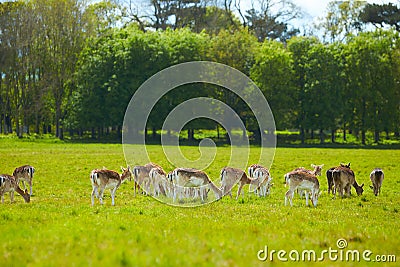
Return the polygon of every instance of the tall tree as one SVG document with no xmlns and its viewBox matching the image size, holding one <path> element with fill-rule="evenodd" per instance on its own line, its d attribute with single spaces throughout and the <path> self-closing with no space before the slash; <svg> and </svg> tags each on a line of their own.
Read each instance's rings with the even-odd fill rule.
<svg viewBox="0 0 400 267">
<path fill-rule="evenodd" d="M 377 27 L 381 27 L 382 28 L 386 25 L 393 26 L 400 33 L 400 8 L 392 3 L 387 4 L 367 4 L 361 11 L 359 16 L 362 23 L 370 23 Z"/>
<path fill-rule="evenodd" d="M 279 129 L 288 129 L 293 127 L 298 112 L 295 108 L 295 97 L 294 78 L 293 63 L 290 52 L 284 48 L 283 44 L 276 41 L 271 41 L 265 40 L 261 48 L 256 54 L 255 61 L 251 69 L 250 76 L 252 79 L 263 92 L 269 104 L 274 115 L 276 126 Z"/>
<path fill-rule="evenodd" d="M 359 15 L 361 11 L 365 4 L 365 1 L 349 0 L 345 1 L 333 1 L 329 2 L 326 15 L 324 18 L 320 18 L 320 22 L 316 27 L 323 30 L 323 36 L 324 40 L 331 42 L 339 41 L 343 41 L 346 37 L 361 30 L 361 25 L 359 19 Z"/>
</svg>

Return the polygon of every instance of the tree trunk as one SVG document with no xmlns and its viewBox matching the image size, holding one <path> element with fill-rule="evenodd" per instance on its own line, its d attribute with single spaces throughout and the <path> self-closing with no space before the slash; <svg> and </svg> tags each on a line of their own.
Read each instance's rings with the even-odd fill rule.
<svg viewBox="0 0 400 267">
<path fill-rule="evenodd" d="M 305 132 L 303 128 L 301 128 L 300 131 L 301 144 L 304 144 L 305 142 Z"/>
<path fill-rule="evenodd" d="M 380 134 L 379 130 L 375 130 L 374 135 L 374 141 L 375 143 L 379 143 L 380 139 Z"/>
<path fill-rule="evenodd" d="M 346 128 L 346 124 L 344 124 L 343 127 L 343 141 L 346 142 L 347 141 Z"/>
<path fill-rule="evenodd" d="M 361 133 L 362 144 L 365 145 L 366 145 L 366 131 L 364 130 L 362 130 Z"/>
<path fill-rule="evenodd" d="M 320 129 L 319 133 L 320 139 L 320 144 L 324 144 L 324 136 L 323 129 Z"/>
<path fill-rule="evenodd" d="M 331 132 L 331 142 L 334 143 L 335 143 L 335 140 L 336 130 L 332 129 Z"/>
</svg>

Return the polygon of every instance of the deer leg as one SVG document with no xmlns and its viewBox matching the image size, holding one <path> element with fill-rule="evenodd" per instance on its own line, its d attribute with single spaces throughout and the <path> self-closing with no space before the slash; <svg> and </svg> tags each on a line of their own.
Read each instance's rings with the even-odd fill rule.
<svg viewBox="0 0 400 267">
<path fill-rule="evenodd" d="M 99 194 L 99 196 L 100 204 L 103 205 L 103 199 L 104 189 L 106 188 L 101 188 Z"/>
<path fill-rule="evenodd" d="M 115 195 L 117 188 L 116 186 L 115 188 L 110 190 L 110 192 L 112 199 L 112 204 L 114 207 L 115 203 Z"/>
<path fill-rule="evenodd" d="M 30 190 L 30 196 L 32 196 L 32 181 L 29 182 Z"/>
<path fill-rule="evenodd" d="M 97 187 L 93 186 L 91 197 L 92 207 L 94 204 L 94 197 L 95 195 L 98 199 L 98 196 Z"/>
<path fill-rule="evenodd" d="M 285 207 L 287 204 L 287 200 L 289 200 L 291 207 L 292 205 L 292 200 L 294 196 L 294 191 L 293 191 L 290 189 L 286 192 L 285 197 Z"/>
<path fill-rule="evenodd" d="M 309 201 L 308 203 L 309 197 L 308 192 L 302 191 L 302 193 L 305 192 L 306 206 L 309 206 Z"/>
<path fill-rule="evenodd" d="M 239 186 L 236 199 L 238 199 L 242 190 L 243 185 L 242 182 Z"/>
</svg>

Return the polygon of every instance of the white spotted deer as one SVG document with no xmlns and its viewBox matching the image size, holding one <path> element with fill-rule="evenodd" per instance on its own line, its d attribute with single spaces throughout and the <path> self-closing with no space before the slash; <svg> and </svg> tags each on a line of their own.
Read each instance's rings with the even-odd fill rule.
<svg viewBox="0 0 400 267">
<path fill-rule="evenodd" d="M 257 192 L 259 196 L 261 196 L 265 197 L 265 196 L 270 194 L 270 189 L 272 186 L 272 182 L 271 184 L 272 179 L 270 175 L 270 173 L 268 169 L 260 166 L 256 169 L 255 170 L 253 174 L 253 178 L 258 179 L 259 183 L 259 184 L 255 191 Z"/>
<path fill-rule="evenodd" d="M 255 171 L 260 168 L 265 168 L 261 165 L 257 164 L 252 164 L 252 165 L 248 167 L 248 172 L 249 178 L 255 179 L 254 175 Z M 253 190 L 252 191 L 252 186 L 250 183 L 249 190 L 251 192 L 255 192 L 253 193 L 258 194 L 258 187 L 257 187 Z"/>
<path fill-rule="evenodd" d="M 293 171 L 286 174 L 286 182 L 289 188 L 285 195 L 285 207 L 287 204 L 288 199 L 292 207 L 294 202 L 292 202 L 294 195 L 295 190 L 297 189 L 306 191 L 305 198 L 306 196 L 306 206 L 308 206 L 309 192 L 311 196 L 311 200 L 315 208 L 317 206 L 319 194 L 320 194 L 320 187 L 319 182 L 316 175 L 300 170 L 298 171 Z"/>
<path fill-rule="evenodd" d="M 378 168 L 375 168 L 370 174 L 370 179 L 372 183 L 372 187 L 371 185 L 370 188 L 373 189 L 374 193 L 375 196 L 379 196 L 377 195 L 381 193 L 380 192 L 383 180 L 384 180 L 384 174 L 382 169 Z"/>
<path fill-rule="evenodd" d="M 206 200 L 208 191 L 209 189 L 213 191 L 217 200 L 218 200 L 222 197 L 222 193 L 220 189 L 212 182 L 204 171 L 199 170 L 191 168 L 177 168 L 169 173 L 168 177 L 174 186 L 173 195 L 174 203 L 177 197 L 180 201 L 183 197 L 187 197 L 193 194 L 193 196 L 198 195 L 203 203 Z"/>
<path fill-rule="evenodd" d="M 288 177 L 288 175 L 294 172 L 302 172 L 310 174 L 316 176 L 314 177 L 321 176 L 323 165 L 324 167 L 324 164 L 320 165 L 311 164 L 311 166 L 313 169 L 314 170 L 310 170 L 303 168 L 305 167 L 299 167 L 295 169 L 291 172 L 285 174 L 285 186 L 286 188 Z M 300 188 L 297 190 L 300 197 L 308 193 L 306 191 Z"/>
<path fill-rule="evenodd" d="M 26 187 L 25 182 L 29 184 L 30 188 L 30 194 L 32 197 L 32 184 L 33 176 L 35 171 L 34 167 L 33 167 L 29 165 L 25 165 L 18 167 L 14 170 L 13 175 L 17 181 L 17 183 L 22 182 L 25 191 Z"/>
<path fill-rule="evenodd" d="M 91 199 L 92 207 L 94 204 L 94 195 L 98 198 L 101 204 L 103 204 L 103 194 L 105 189 L 110 189 L 111 196 L 112 200 L 112 205 L 115 205 L 115 195 L 116 191 L 120 186 L 124 182 L 127 180 L 131 181 L 132 175 L 129 165 L 127 169 L 122 167 L 121 166 L 122 174 L 120 175 L 116 172 L 112 170 L 102 169 L 97 169 L 93 170 L 90 174 L 90 178 L 92 186 L 92 190 Z"/>
<path fill-rule="evenodd" d="M 229 194 L 232 198 L 232 189 L 235 184 L 239 183 L 236 199 L 238 199 L 241 193 L 243 187 L 247 184 L 256 186 L 257 189 L 260 184 L 260 178 L 249 178 L 243 170 L 235 168 L 229 167 L 225 167 L 221 170 L 220 174 L 221 180 L 221 187 L 223 196 L 227 195 Z"/>
<path fill-rule="evenodd" d="M 30 202 L 30 196 L 27 189 L 26 188 L 24 192 L 19 186 L 17 180 L 13 176 L 6 174 L 1 174 L 0 177 L 0 190 L 1 200 L 3 204 L 4 202 L 4 194 L 8 192 L 10 193 L 10 198 L 11 204 L 14 200 L 14 192 L 18 193 L 23 197 L 25 202 L 28 203 Z"/>
</svg>

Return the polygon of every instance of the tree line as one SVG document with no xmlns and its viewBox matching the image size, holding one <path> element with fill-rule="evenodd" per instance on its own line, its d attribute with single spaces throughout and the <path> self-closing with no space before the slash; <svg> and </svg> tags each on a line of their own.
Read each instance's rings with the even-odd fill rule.
<svg viewBox="0 0 400 267">
<path fill-rule="evenodd" d="M 373 134 L 375 143 L 380 140 L 382 133 L 399 137 L 400 105 L 400 40 L 398 30 L 400 19 L 396 18 L 396 5 L 359 5 L 358 1 L 330 4 L 329 9 L 342 11 L 327 15 L 318 27 L 323 28 L 325 37 L 319 38 L 311 34 L 297 36 L 296 31 L 266 7 L 241 12 L 242 19 L 227 5 L 202 5 L 200 1 L 185 1 L 178 5 L 179 1 L 151 1 L 157 11 L 150 18 L 133 11 L 132 4 L 123 6 L 117 1 L 103 1 L 92 4 L 78 0 L 32 0 L 0 3 L 0 127 L 3 134 L 15 132 L 19 137 L 26 133 L 52 133 L 63 139 L 66 130 L 70 136 L 89 134 L 94 137 L 112 133 L 121 134 L 125 109 L 133 94 L 143 82 L 162 69 L 180 63 L 199 60 L 215 61 L 234 67 L 250 77 L 264 93 L 274 114 L 277 130 L 298 129 L 302 143 L 311 134 L 318 133 L 322 143 L 328 131 L 334 143 L 338 130 L 346 140 L 346 133 L 354 133 L 365 145 L 369 131 Z M 258 140 L 262 135 L 251 111 L 245 103 L 230 91 L 209 84 L 192 84 L 177 88 L 163 97 L 156 105 L 149 117 L 148 126 L 154 137 L 168 114 L 176 105 L 188 99 L 199 96 L 211 97 L 223 101 L 237 112 L 254 138 Z M 193 139 L 193 129 L 218 129 L 218 125 L 210 120 L 201 119 L 190 122 L 185 128 Z M 298 16 L 286 7 L 280 14 Z M 371 23 L 377 27 L 366 30 Z M 329 21 L 337 21 L 335 28 Z M 271 30 L 268 25 L 282 31 Z"/>
</svg>

